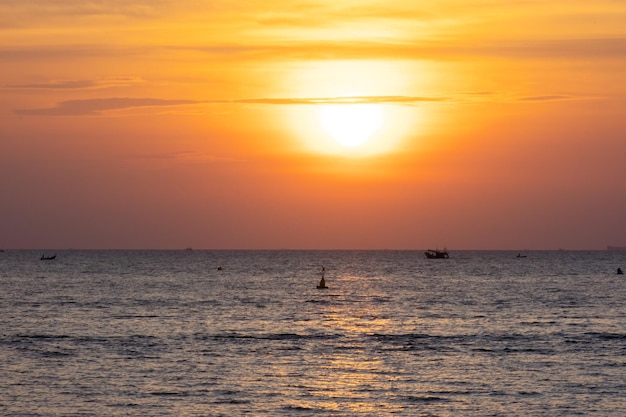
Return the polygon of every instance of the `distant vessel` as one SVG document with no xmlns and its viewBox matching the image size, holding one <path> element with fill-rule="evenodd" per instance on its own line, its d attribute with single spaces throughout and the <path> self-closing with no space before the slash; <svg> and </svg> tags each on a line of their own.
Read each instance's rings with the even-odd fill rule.
<svg viewBox="0 0 626 417">
<path fill-rule="evenodd" d="M 607 250 L 612 251 L 626 251 L 626 246 L 607 246 Z"/>
<path fill-rule="evenodd" d="M 46 257 L 48 256 L 42 255 L 40 259 L 41 260 L 54 260 L 56 257 L 56 255 L 50 256 Z"/>
<path fill-rule="evenodd" d="M 429 249 L 424 253 L 427 259 L 445 259 L 449 258 L 449 253 L 445 250 L 442 251 L 438 250 L 433 250 Z"/>
</svg>

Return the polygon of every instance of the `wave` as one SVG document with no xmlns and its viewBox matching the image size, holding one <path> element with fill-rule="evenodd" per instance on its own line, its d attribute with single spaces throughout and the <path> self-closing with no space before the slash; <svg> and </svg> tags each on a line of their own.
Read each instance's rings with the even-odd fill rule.
<svg viewBox="0 0 626 417">
<path fill-rule="evenodd" d="M 235 333 L 225 333 L 209 335 L 195 335 L 195 338 L 199 340 L 244 340 L 248 339 L 255 340 L 302 340 L 330 340 L 340 338 L 342 335 L 334 334 L 308 334 L 286 333 L 247 334 L 233 332 Z"/>
</svg>

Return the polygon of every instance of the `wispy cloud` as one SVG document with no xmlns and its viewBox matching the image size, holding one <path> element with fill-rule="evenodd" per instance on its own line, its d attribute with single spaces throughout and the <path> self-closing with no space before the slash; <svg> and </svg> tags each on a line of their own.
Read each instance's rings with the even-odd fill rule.
<svg viewBox="0 0 626 417">
<path fill-rule="evenodd" d="M 196 104 L 201 103 L 194 100 L 173 100 L 149 98 L 101 98 L 97 99 L 71 100 L 61 102 L 54 107 L 33 109 L 15 109 L 14 113 L 21 115 L 60 116 L 95 115 L 102 114 L 103 112 L 117 110 L 142 107 L 157 107 Z"/>
<path fill-rule="evenodd" d="M 87 59 L 95 57 L 106 58 L 160 56 L 164 59 L 177 59 L 179 51 L 194 52 L 213 59 L 243 61 L 249 60 L 262 61 L 333 60 L 369 60 L 373 59 L 398 60 L 435 60 L 485 58 L 535 59 L 548 60 L 573 59 L 577 60 L 622 59 L 626 56 L 626 38 L 591 38 L 583 39 L 476 42 L 468 45 L 462 41 L 427 41 L 407 39 L 403 41 L 314 41 L 283 41 L 276 43 L 221 43 L 186 45 L 155 45 L 127 46 L 96 44 L 79 44 L 58 46 L 44 45 L 24 47 L 0 46 L 0 61 L 12 62 Z"/>
<path fill-rule="evenodd" d="M 246 162 L 246 160 L 241 158 L 236 158 L 192 151 L 182 151 L 178 152 L 161 153 L 149 154 L 135 154 L 128 157 L 129 160 L 140 161 L 183 161 L 187 163 L 190 162 L 202 164 L 203 163 L 237 163 Z"/>
<path fill-rule="evenodd" d="M 14 89 L 48 89 L 55 90 L 94 89 L 125 86 L 129 86 L 144 81 L 140 78 L 134 77 L 113 77 L 115 78 L 110 78 L 94 80 L 55 80 L 39 83 L 17 84 L 9 84 L 5 86 L 5 88 Z"/>
<path fill-rule="evenodd" d="M 132 57 L 143 56 L 163 48 L 151 46 L 124 47 L 116 45 L 86 43 L 84 44 L 71 44 L 59 45 L 41 44 L 30 46 L 21 47 L 17 46 L 0 46 L 0 60 L 6 63 L 13 62 L 33 62 L 37 63 L 41 62 L 77 60 L 89 58 L 101 58 Z"/>
<path fill-rule="evenodd" d="M 578 97 L 563 95 L 544 95 L 542 96 L 536 96 L 522 97 L 517 100 L 522 101 L 537 102 L 548 101 L 554 101 L 574 99 Z"/>
<path fill-rule="evenodd" d="M 398 103 L 434 102 L 435 101 L 444 101 L 449 100 L 445 97 L 405 96 L 342 96 L 340 97 L 301 98 L 269 98 L 243 99 L 223 101 L 211 101 L 214 102 L 252 104 L 269 104 L 298 105 L 305 104 L 309 105 L 314 104 L 369 104 Z"/>
<path fill-rule="evenodd" d="M 248 104 L 271 105 L 308 105 L 331 104 L 347 104 L 386 103 L 407 104 L 423 102 L 437 102 L 449 100 L 444 97 L 391 96 L 345 96 L 341 97 L 295 98 L 262 98 L 219 100 L 186 100 L 143 98 L 104 98 L 63 101 L 52 107 L 46 108 L 24 109 L 15 109 L 14 113 L 20 115 L 43 116 L 64 116 L 97 115 L 110 111 L 121 110 L 144 107 L 160 107 L 207 104 Z"/>
<path fill-rule="evenodd" d="M 124 0 L 94 0 L 82 2 L 77 2 L 73 0 L 3 0 L 0 10 L 17 14 L 30 14 L 36 17 L 65 16 L 75 17 L 78 16 L 100 16 L 104 15 L 113 16 L 125 16 L 139 18 L 156 16 L 156 10 L 163 9 L 164 2 L 160 0 L 134 0 L 131 2 Z"/>
<path fill-rule="evenodd" d="M 126 110 L 136 108 L 159 107 L 157 108 L 179 106 L 221 104 L 262 105 L 285 105 L 364 104 L 389 104 L 408 105 L 431 102 L 467 102 L 479 100 L 485 100 L 501 102 L 538 102 L 579 99 L 580 97 L 570 95 L 552 94 L 512 98 L 496 92 L 481 91 L 477 92 L 465 92 L 447 96 L 347 96 L 323 97 L 259 98 L 225 99 L 191 100 L 177 99 L 137 98 L 105 98 L 63 101 L 52 107 L 29 109 L 15 109 L 14 113 L 19 115 L 42 116 L 64 116 L 99 115 L 111 111 Z"/>
<path fill-rule="evenodd" d="M 614 58 L 623 59 L 626 55 L 626 38 L 617 37 L 619 38 L 596 38 L 574 39 L 552 39 L 525 41 L 495 42 L 474 48 L 475 53 L 480 54 L 505 56 L 519 58 L 564 59 L 593 59 Z"/>
</svg>

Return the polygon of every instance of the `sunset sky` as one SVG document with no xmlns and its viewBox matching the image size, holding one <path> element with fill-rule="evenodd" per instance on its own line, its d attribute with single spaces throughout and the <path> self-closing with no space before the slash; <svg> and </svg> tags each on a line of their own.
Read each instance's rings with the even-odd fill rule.
<svg viewBox="0 0 626 417">
<path fill-rule="evenodd" d="M 3 0 L 0 4 L 0 248 L 22 248 L 395 249 L 599 249 L 626 242 L 626 0 L 571 1 L 561 0 L 326 1 L 166 0 Z M 346 146 L 340 140 L 352 140 L 357 129 L 362 129 L 362 145 Z"/>
</svg>

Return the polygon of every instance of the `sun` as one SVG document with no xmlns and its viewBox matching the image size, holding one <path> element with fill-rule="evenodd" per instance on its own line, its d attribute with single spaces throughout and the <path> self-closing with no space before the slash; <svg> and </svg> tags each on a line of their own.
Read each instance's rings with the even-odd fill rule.
<svg viewBox="0 0 626 417">
<path fill-rule="evenodd" d="M 322 126 L 327 133 L 338 143 L 346 147 L 357 147 L 363 144 L 382 126 L 384 117 L 382 107 L 377 104 L 331 104 L 321 106 L 319 113 L 319 119 Z"/>
</svg>

